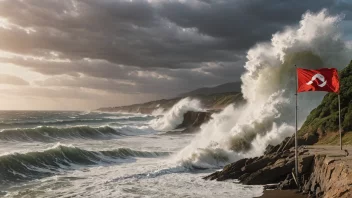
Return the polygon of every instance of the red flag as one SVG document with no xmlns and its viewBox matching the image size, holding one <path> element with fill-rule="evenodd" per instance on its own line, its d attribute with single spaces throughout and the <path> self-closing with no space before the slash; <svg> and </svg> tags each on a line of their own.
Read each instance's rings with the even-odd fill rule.
<svg viewBox="0 0 352 198">
<path fill-rule="evenodd" d="M 332 92 L 338 93 L 340 89 L 339 79 L 337 70 L 334 68 L 324 68 L 316 70 L 311 70 L 307 69 L 297 68 L 298 84 L 298 88 L 297 92 L 317 91 L 321 91 Z"/>
</svg>

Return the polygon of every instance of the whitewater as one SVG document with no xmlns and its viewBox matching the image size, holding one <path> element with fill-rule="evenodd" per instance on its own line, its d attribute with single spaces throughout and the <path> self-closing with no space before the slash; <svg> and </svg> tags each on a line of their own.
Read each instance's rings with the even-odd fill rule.
<svg viewBox="0 0 352 198">
<path fill-rule="evenodd" d="M 181 121 L 184 113 L 199 106 L 199 101 L 187 99 L 182 101 L 172 110 L 165 112 L 165 116 L 159 114 L 153 115 L 118 113 L 90 112 L 0 111 L 0 197 L 131 197 L 213 197 L 219 195 L 223 197 L 231 197 L 235 191 L 242 197 L 252 197 L 261 195 L 262 187 L 258 186 L 248 187 L 230 182 L 222 183 L 205 181 L 201 178 L 213 170 L 191 169 L 174 162 L 173 156 L 190 143 L 195 134 L 174 135 L 163 130 L 158 130 L 153 128 L 163 121 L 171 121 L 165 126 L 170 129 L 175 127 Z M 193 104 L 197 106 L 191 107 L 186 104 Z M 178 121 L 170 120 L 172 117 Z"/>
<path fill-rule="evenodd" d="M 318 13 L 306 12 L 299 23 L 274 34 L 271 41 L 257 44 L 247 52 L 246 72 L 242 76 L 242 94 L 247 103 L 239 105 L 234 104 L 213 115 L 211 120 L 201 126 L 199 131 L 190 134 L 172 133 L 178 125 L 182 123 L 184 114 L 188 111 L 206 111 L 198 100 L 190 98 L 182 99 L 170 109 L 156 109 L 152 114 L 138 114 L 118 112 L 113 113 L 101 112 L 19 111 L 0 111 L 0 196 L 7 197 L 230 197 L 249 198 L 261 196 L 263 192 L 263 186 L 245 186 L 233 181 L 220 182 L 203 180 L 202 178 L 227 164 L 245 157 L 252 157 L 261 155 L 269 144 L 275 145 L 294 133 L 294 81 L 295 65 L 306 68 L 333 67 L 341 68 L 347 64 L 350 51 L 342 40 L 338 25 L 343 16 L 331 16 L 324 10 Z M 300 94 L 299 122 L 302 123 L 310 111 L 321 101 L 323 94 L 311 94 Z"/>
</svg>

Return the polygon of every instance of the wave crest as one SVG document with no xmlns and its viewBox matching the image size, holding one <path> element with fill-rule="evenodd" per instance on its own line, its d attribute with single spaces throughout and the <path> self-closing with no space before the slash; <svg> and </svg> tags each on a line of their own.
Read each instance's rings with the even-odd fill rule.
<svg viewBox="0 0 352 198">
<path fill-rule="evenodd" d="M 0 184 L 5 184 L 9 182 L 23 181 L 41 178 L 57 174 L 61 170 L 70 170 L 76 165 L 94 165 L 104 163 L 114 163 L 123 162 L 122 160 L 133 157 L 152 158 L 170 155 L 168 152 L 157 152 L 137 151 L 127 148 L 120 148 L 115 150 L 99 151 L 90 151 L 71 146 L 67 146 L 59 144 L 54 147 L 41 152 L 30 152 L 22 154 L 18 153 L 0 156 Z"/>
<path fill-rule="evenodd" d="M 161 117 L 151 121 L 151 125 L 155 130 L 164 131 L 172 130 L 174 129 L 183 122 L 184 117 L 182 116 L 189 111 L 204 111 L 201 107 L 201 103 L 199 100 L 195 99 L 188 98 L 184 98 L 177 103 Z"/>
<path fill-rule="evenodd" d="M 60 139 L 106 139 L 118 136 L 125 135 L 121 132 L 119 132 L 109 127 L 102 127 L 94 128 L 86 126 L 78 126 L 76 127 L 63 128 L 47 127 L 39 127 L 31 129 L 15 129 L 3 130 L 0 134 L 0 139 L 7 141 L 18 141 L 29 142 L 33 141 L 46 142 L 55 142 Z"/>
</svg>

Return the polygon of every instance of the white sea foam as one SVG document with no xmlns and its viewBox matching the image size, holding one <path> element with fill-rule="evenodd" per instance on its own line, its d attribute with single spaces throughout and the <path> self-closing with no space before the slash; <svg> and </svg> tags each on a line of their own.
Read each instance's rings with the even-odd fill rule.
<svg viewBox="0 0 352 198">
<path fill-rule="evenodd" d="M 171 109 L 164 113 L 162 117 L 156 119 L 151 121 L 151 126 L 156 130 L 163 131 L 172 130 L 174 129 L 183 122 L 183 115 L 189 111 L 203 111 L 201 107 L 201 104 L 199 100 L 195 99 L 188 98 L 184 98 L 174 105 Z"/>
<path fill-rule="evenodd" d="M 293 125 L 294 121 L 295 63 L 300 67 L 309 68 L 332 67 L 340 68 L 348 63 L 348 50 L 341 38 L 337 26 L 341 19 L 340 16 L 330 16 L 325 9 L 316 14 L 309 12 L 304 14 L 298 26 L 287 27 L 284 31 L 274 34 L 270 42 L 257 44 L 247 52 L 247 61 L 245 65 L 246 72 L 242 76 L 242 93 L 248 104 L 240 107 L 229 106 L 220 113 L 213 116 L 213 120 L 201 127 L 201 133 L 184 149 L 178 154 L 177 159 L 186 164 L 192 163 L 196 165 L 201 164 L 206 167 L 221 164 L 223 160 L 234 161 L 241 158 L 261 155 L 268 144 L 278 144 L 285 138 L 292 135 L 294 131 Z M 300 111 L 299 122 L 301 123 L 322 98 L 322 94 L 300 94 L 299 101 Z"/>
<path fill-rule="evenodd" d="M 163 115 L 165 113 L 165 109 L 160 107 L 159 108 L 154 110 L 151 114 L 155 116 Z"/>
</svg>

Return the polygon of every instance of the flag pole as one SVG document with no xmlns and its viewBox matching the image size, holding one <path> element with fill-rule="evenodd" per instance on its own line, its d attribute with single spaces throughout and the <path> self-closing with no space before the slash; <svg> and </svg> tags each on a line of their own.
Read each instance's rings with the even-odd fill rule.
<svg viewBox="0 0 352 198">
<path fill-rule="evenodd" d="M 340 141 L 340 148 L 342 151 L 342 134 L 341 119 L 341 106 L 340 97 L 340 93 L 338 93 L 338 97 L 339 111 L 339 127 Z"/>
<path fill-rule="evenodd" d="M 299 184 L 298 169 L 298 154 L 297 149 L 298 145 L 297 138 L 297 132 L 298 128 L 297 124 L 298 120 L 297 121 L 298 115 L 298 91 L 297 93 L 298 85 L 298 81 L 297 70 L 297 66 L 295 65 L 296 84 L 296 90 L 295 97 L 296 101 L 295 112 L 295 173 L 296 175 L 298 188 L 300 188 Z"/>
</svg>

